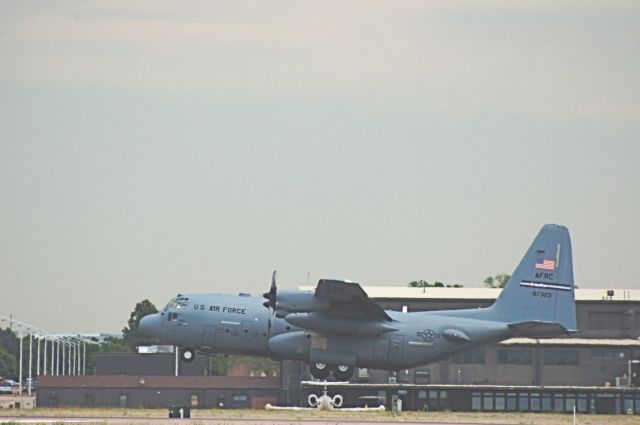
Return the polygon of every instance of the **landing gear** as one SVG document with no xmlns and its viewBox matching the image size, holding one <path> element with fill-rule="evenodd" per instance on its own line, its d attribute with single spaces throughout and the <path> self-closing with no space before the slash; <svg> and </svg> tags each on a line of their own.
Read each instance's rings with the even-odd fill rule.
<svg viewBox="0 0 640 425">
<path fill-rule="evenodd" d="M 338 365 L 332 368 L 332 372 L 337 381 L 347 381 L 353 376 L 354 368 L 353 366 L 345 365 Z"/>
<path fill-rule="evenodd" d="M 314 378 L 321 379 L 326 379 L 329 375 L 331 371 L 327 364 L 323 363 L 313 363 L 309 365 L 309 369 L 311 374 Z"/>
<path fill-rule="evenodd" d="M 194 350 L 189 348 L 185 348 L 180 350 L 180 357 L 183 362 L 188 363 L 192 362 L 195 359 L 196 355 Z"/>
</svg>

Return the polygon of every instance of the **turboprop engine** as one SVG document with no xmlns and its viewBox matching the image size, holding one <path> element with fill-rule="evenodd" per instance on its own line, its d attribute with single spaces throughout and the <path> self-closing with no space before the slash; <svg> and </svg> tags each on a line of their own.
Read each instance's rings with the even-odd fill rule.
<svg viewBox="0 0 640 425">
<path fill-rule="evenodd" d="M 395 331 L 398 329 L 388 322 L 377 320 L 336 318 L 332 316 L 321 313 L 289 313 L 284 317 L 285 321 L 292 325 L 302 328 L 308 329 L 322 333 L 329 334 L 360 335 L 373 335 Z"/>
<path fill-rule="evenodd" d="M 317 298 L 313 292 L 290 290 L 279 290 L 275 298 L 275 315 L 279 318 L 284 318 L 291 313 L 308 312 L 321 312 L 329 309 L 330 304 L 329 300 Z"/>
</svg>

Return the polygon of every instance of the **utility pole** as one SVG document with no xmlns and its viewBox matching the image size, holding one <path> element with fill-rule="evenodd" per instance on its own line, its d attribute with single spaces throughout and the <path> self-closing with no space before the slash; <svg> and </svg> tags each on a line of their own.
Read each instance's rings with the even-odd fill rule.
<svg viewBox="0 0 640 425">
<path fill-rule="evenodd" d="M 85 375 L 86 375 L 86 341 L 83 340 L 83 361 L 82 374 Z"/>
</svg>

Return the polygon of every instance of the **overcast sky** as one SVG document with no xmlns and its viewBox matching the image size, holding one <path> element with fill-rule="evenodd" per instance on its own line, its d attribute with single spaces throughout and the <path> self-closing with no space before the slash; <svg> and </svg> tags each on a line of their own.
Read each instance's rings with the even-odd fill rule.
<svg viewBox="0 0 640 425">
<path fill-rule="evenodd" d="M 279 287 L 294 288 L 322 277 L 346 277 L 368 285 L 403 286 L 416 278 L 479 287 L 486 276 L 513 270 L 543 223 L 565 223 L 572 233 L 576 282 L 582 288 L 640 288 L 637 270 L 640 241 L 640 5 L 638 1 L 271 1 L 0 1 L 0 6 L 0 312 L 53 332 L 119 332 L 137 302 L 147 297 L 160 308 L 178 292 L 198 291 L 260 294 L 268 289 L 272 269 L 279 269 Z"/>
</svg>

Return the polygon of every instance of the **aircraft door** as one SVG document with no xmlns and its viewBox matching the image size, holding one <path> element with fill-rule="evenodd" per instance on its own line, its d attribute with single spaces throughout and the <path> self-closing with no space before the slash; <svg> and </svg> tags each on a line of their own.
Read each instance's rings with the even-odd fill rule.
<svg viewBox="0 0 640 425">
<path fill-rule="evenodd" d="M 206 347 L 215 347 L 216 341 L 216 337 L 217 327 L 215 326 L 204 326 L 203 335 L 203 341 L 202 345 Z"/>
<path fill-rule="evenodd" d="M 387 338 L 379 338 L 374 341 L 374 360 L 377 362 L 386 362 L 388 355 L 388 342 Z"/>
<path fill-rule="evenodd" d="M 398 364 L 402 363 L 404 346 L 404 335 L 390 335 L 389 340 L 389 362 L 393 364 Z"/>
</svg>

